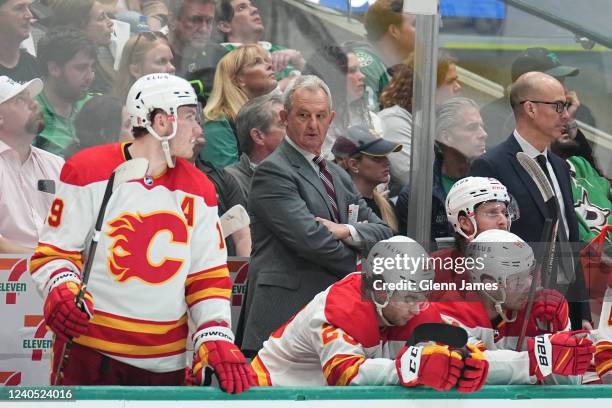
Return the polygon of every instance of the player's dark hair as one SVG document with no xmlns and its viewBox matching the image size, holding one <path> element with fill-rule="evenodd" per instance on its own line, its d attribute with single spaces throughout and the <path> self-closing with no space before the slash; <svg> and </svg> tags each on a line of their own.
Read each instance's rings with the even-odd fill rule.
<svg viewBox="0 0 612 408">
<path fill-rule="evenodd" d="M 143 136 L 149 133 L 147 129 L 143 127 L 133 127 L 132 130 L 132 134 L 134 138 L 138 138 Z M 163 109 L 157 108 L 155 108 L 149 113 L 148 118 L 150 123 L 153 123 L 154 117 L 158 114 L 164 112 Z"/>
<path fill-rule="evenodd" d="M 168 9 L 170 13 L 174 18 L 178 19 L 182 18 L 183 13 L 185 4 L 189 3 L 205 5 L 210 4 L 216 5 L 216 0 L 167 0 Z"/>
</svg>

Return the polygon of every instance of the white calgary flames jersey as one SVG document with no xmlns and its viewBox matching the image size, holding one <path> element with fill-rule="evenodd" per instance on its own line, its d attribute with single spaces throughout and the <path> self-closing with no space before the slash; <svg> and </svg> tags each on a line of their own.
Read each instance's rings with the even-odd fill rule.
<svg viewBox="0 0 612 408">
<path fill-rule="evenodd" d="M 529 375 L 529 358 L 526 339 L 521 352 L 515 352 L 524 315 L 522 311 L 517 314 L 516 320 L 512 323 L 508 323 L 500 319 L 500 323 L 494 328 L 482 303 L 476 297 L 473 301 L 457 302 L 439 302 L 434 304 L 439 311 L 442 318 L 445 322 L 463 327 L 468 333 L 468 343 L 478 346 L 483 351 L 486 358 L 489 362 L 489 370 L 486 383 L 495 385 L 518 384 L 533 384 L 537 383 L 537 377 Z M 578 383 L 578 379 L 574 377 L 553 376 L 544 380 L 545 383 L 562 384 Z M 535 326 L 528 325 L 526 337 L 531 337 L 542 333 L 536 332 Z M 569 330 L 569 318 L 566 330 Z"/>
<path fill-rule="evenodd" d="M 128 182 L 118 187 L 109 200 L 87 288 L 94 298 L 94 314 L 87 333 L 78 337 L 74 341 L 128 364 L 154 372 L 168 372 L 186 367 L 186 342 L 188 334 L 187 311 L 197 327 L 212 321 L 230 327 L 230 306 L 231 282 L 226 264 L 227 256 L 224 239 L 219 225 L 215 188 L 206 176 L 185 160 L 177 159 L 176 165 L 157 178 L 147 178 Z M 115 168 L 126 160 L 126 143 L 92 147 L 68 159 L 62 170 L 56 196 L 30 265 L 32 276 L 44 298 L 53 287 L 68 280 L 79 281 L 84 262 L 83 255 L 87 249 L 108 179 Z"/>
<path fill-rule="evenodd" d="M 353 273 L 323 291 L 291 319 L 271 335 L 253 361 L 252 366 L 257 375 L 259 385 L 290 386 L 361 385 L 393 385 L 399 383 L 394 359 L 412 333 L 414 327 L 426 322 L 442 322 L 435 308 L 430 308 L 411 319 L 407 325 L 399 327 L 380 327 L 374 304 L 362 300 L 361 277 L 360 273 Z"/>
</svg>

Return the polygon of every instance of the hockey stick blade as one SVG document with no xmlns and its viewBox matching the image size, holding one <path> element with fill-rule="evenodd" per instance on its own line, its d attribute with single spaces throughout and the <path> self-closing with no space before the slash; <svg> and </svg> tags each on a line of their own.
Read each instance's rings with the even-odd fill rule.
<svg viewBox="0 0 612 408">
<path fill-rule="evenodd" d="M 417 344 L 421 342 L 432 341 L 446 345 L 452 348 L 459 349 L 465 347 L 468 339 L 467 331 L 461 327 L 443 323 L 424 323 L 414 328 L 412 336 L 407 341 L 405 345 L 409 347 Z"/>
<path fill-rule="evenodd" d="M 243 205 L 237 204 L 224 213 L 220 218 L 220 222 L 223 233 L 224 238 L 225 238 L 237 231 L 241 229 L 250 225 L 250 219 L 248 214 Z"/>
</svg>

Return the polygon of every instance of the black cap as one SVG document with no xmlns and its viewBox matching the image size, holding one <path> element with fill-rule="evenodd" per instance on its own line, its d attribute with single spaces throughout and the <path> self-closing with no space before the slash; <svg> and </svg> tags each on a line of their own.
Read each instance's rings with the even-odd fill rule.
<svg viewBox="0 0 612 408">
<path fill-rule="evenodd" d="M 579 74 L 579 69 L 575 67 L 561 65 L 557 55 L 545 48 L 539 47 L 535 48 L 529 48 L 518 56 L 513 63 L 511 69 L 511 78 L 513 82 L 526 72 L 536 71 L 546 73 L 556 78 L 563 78 L 569 76 L 575 76 Z"/>
<path fill-rule="evenodd" d="M 385 156 L 393 152 L 397 152 L 402 150 L 402 145 L 390 142 L 385 140 L 374 130 L 361 125 L 356 125 L 348 128 L 346 134 L 338 137 L 332 147 L 332 152 L 335 157 L 350 157 L 361 153 L 371 156 Z"/>
</svg>

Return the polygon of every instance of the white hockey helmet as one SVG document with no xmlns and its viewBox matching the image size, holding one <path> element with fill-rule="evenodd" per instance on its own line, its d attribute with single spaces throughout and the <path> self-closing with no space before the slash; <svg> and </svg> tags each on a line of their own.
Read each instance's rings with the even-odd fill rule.
<svg viewBox="0 0 612 408">
<path fill-rule="evenodd" d="M 517 300 L 525 299 L 532 281 L 535 268 L 535 258 L 531 247 L 517 235 L 507 231 L 494 229 L 482 232 L 466 246 L 466 256 L 475 260 L 474 267 L 469 270 L 472 282 L 479 283 L 494 282 L 498 284 L 497 296 L 488 291 L 482 291 L 494 304 L 497 312 L 505 321 L 512 322 L 517 318 L 509 319 L 503 311 L 502 306 L 509 299 Z"/>
<path fill-rule="evenodd" d="M 512 204 L 511 197 L 506 188 L 503 184 L 494 178 L 478 177 L 466 177 L 456 182 L 451 188 L 447 195 L 445 205 L 447 218 L 457 233 L 469 240 L 473 239 L 477 232 L 477 226 L 475 218 L 475 208 L 480 204 L 491 201 L 495 201 L 502 202 L 506 204 L 509 215 L 508 224 L 512 220 L 518 219 L 518 208 Z M 462 211 L 465 213 L 474 227 L 474 232 L 469 236 L 462 230 L 459 224 L 459 215 Z"/>
<path fill-rule="evenodd" d="M 427 297 L 429 290 L 422 287 L 420 283 L 424 281 L 432 282 L 435 277 L 435 268 L 429 261 L 429 256 L 426 250 L 416 241 L 406 236 L 396 236 L 376 243 L 369 253 L 364 268 L 368 285 L 367 289 L 370 293 L 380 317 L 385 321 L 382 310 L 391 300 L 415 302 L 421 309 L 425 309 L 428 305 Z M 375 294 L 375 290 L 383 290 L 386 294 L 382 303 Z M 391 259 L 395 262 L 389 265 L 384 265 L 382 260 Z M 390 288 L 388 284 L 395 285 L 395 289 Z M 416 261 L 414 262 L 404 262 L 405 259 Z"/>
<path fill-rule="evenodd" d="M 132 128 L 137 127 L 146 128 L 149 133 L 162 143 L 162 147 L 169 168 L 175 166 L 170 153 L 169 140 L 175 137 L 178 128 L 176 119 L 179 106 L 192 105 L 199 106 L 195 91 L 188 81 L 175 75 L 163 73 L 156 73 L 143 76 L 136 81 L 129 90 L 126 101 L 126 107 Z M 167 136 L 159 136 L 152 127 L 150 115 L 156 109 L 160 109 L 167 114 L 172 125 L 172 132 Z"/>
</svg>

